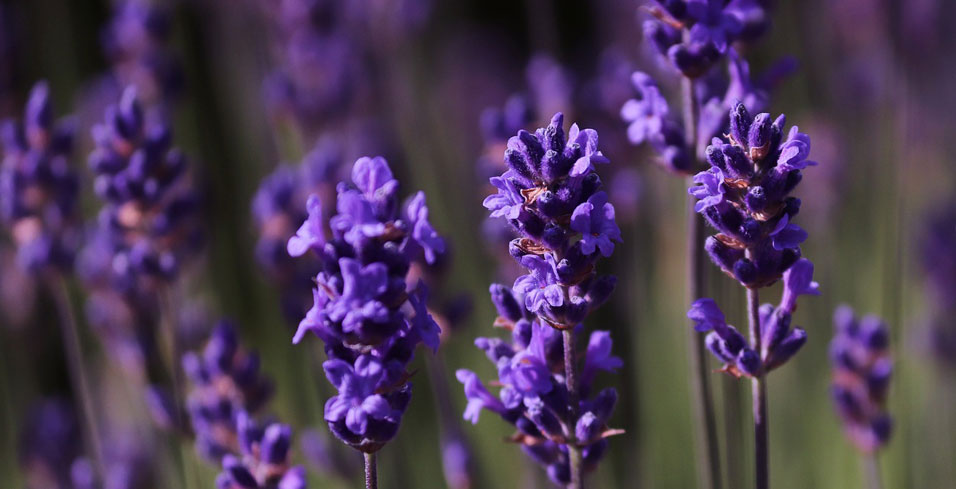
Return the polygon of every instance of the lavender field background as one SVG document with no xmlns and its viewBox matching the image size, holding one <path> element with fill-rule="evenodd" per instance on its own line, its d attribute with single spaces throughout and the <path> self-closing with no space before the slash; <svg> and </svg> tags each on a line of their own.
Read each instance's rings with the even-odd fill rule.
<svg viewBox="0 0 956 489">
<path fill-rule="evenodd" d="M 465 368 L 492 379 L 496 369 L 473 344 L 476 337 L 497 335 L 490 283 L 510 284 L 519 273 L 481 203 L 494 189 L 485 180 L 501 172 L 505 143 L 489 130 L 488 108 L 502 109 L 520 93 L 533 109 L 524 128 L 545 127 L 554 112 L 600 133 L 601 150 L 612 162 L 600 168 L 623 237 L 614 255 L 597 266 L 619 280 L 608 302 L 585 321 L 589 329 L 609 330 L 624 366 L 596 383 L 617 388 L 619 400 L 608 425 L 627 432 L 611 438 L 604 461 L 588 478 L 588 487 L 700 488 L 696 459 L 685 285 L 687 183 L 658 164 L 653 149 L 631 144 L 619 110 L 635 94 L 630 74 L 637 69 L 654 75 L 679 118 L 677 78 L 644 38 L 641 25 L 652 16 L 640 0 L 455 0 L 169 0 L 1 0 L 0 5 L 0 117 L 19 120 L 34 82 L 47 80 L 56 117 L 73 113 L 76 137 L 68 161 L 79 174 L 79 212 L 91 227 L 100 207 L 87 157 L 96 146 L 90 132 L 128 83 L 137 84 L 140 98 L 168 118 L 174 144 L 188 157 L 203 239 L 184 259 L 170 294 L 182 350 L 198 350 L 220 317 L 234 321 L 243 346 L 259 351 L 263 375 L 273 378 L 275 395 L 266 411 L 293 428 L 292 463 L 306 467 L 309 487 L 360 487 L 362 456 L 333 438 L 323 420 L 323 404 L 335 391 L 321 372 L 322 344 L 314 335 L 292 345 L 304 288 L 289 290 L 286 263 L 256 242 L 276 224 L 257 215 L 253 199 L 262 181 L 280 165 L 307 166 L 310 157 L 340 161 L 322 166 L 324 202 L 358 156 L 386 156 L 406 197 L 421 189 L 427 194 L 432 226 L 446 239 L 449 254 L 431 294 L 448 318 L 437 355 L 420 348 L 410 366 L 415 391 L 398 434 L 377 457 L 382 488 L 546 488 L 554 485 L 508 438 L 515 429 L 487 411 L 475 426 L 461 418 L 467 403 L 455 371 Z M 820 165 L 806 171 L 796 194 L 803 201 L 799 223 L 810 234 L 801 252 L 815 263 L 821 296 L 804 298 L 792 319 L 809 334 L 804 350 L 769 377 L 770 468 L 772 488 L 865 488 L 864 468 L 833 407 L 829 349 L 836 306 L 849 303 L 859 314 L 878 314 L 889 324 L 894 371 L 886 408 L 894 420 L 892 437 L 879 456 L 885 488 L 949 488 L 956 482 L 956 193 L 954 63 L 956 4 L 939 0 L 771 1 L 771 27 L 755 41 L 736 47 L 757 80 L 767 81 L 770 114 L 781 114 L 813 139 L 810 157 Z M 46 401 L 59 398 L 69 411 L 76 405 L 57 312 L 58 297 L 17 263 L 15 242 L 5 225 L 0 242 L 0 487 L 80 488 L 77 484 L 28 485 L 39 466 L 29 454 L 57 452 L 55 425 L 30 423 Z M 142 366 L 129 331 L 95 325 L 97 289 L 68 273 L 68 294 L 76 312 L 95 415 L 113 447 L 103 458 L 123 459 L 141 479 L 115 488 L 178 488 L 186 472 L 190 488 L 213 487 L 220 467 L 202 460 L 189 442 L 157 426 L 144 392 L 152 366 Z M 749 383 L 716 371 L 722 366 L 709 357 L 724 488 L 754 487 Z M 718 301 L 731 324 L 746 324 L 745 289 L 709 263 L 704 267 L 704 295 Z M 167 14 L 147 42 L 138 44 L 136 17 L 119 15 L 128 4 L 158 5 Z M 457 448 L 473 456 L 470 471 L 447 470 Z M 152 308 L 126 323 L 157 324 Z M 296 18 L 296 5 L 312 5 L 321 14 Z M 314 37 L 304 38 L 293 18 L 312 26 Z M 777 302 L 780 286 L 763 293 L 764 302 Z"/>
</svg>

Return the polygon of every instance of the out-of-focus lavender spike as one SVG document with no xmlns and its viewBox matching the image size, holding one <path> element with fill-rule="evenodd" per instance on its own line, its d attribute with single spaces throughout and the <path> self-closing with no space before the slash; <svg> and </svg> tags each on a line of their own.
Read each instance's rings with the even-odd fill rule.
<svg viewBox="0 0 956 489">
<path fill-rule="evenodd" d="M 260 374 L 258 355 L 240 348 L 234 327 L 229 322 L 221 321 L 214 330 L 202 351 L 186 353 L 182 359 L 182 367 L 192 384 L 187 401 L 187 409 L 196 438 L 196 446 L 199 453 L 208 460 L 217 461 L 229 453 L 239 453 L 240 413 L 245 417 L 258 412 L 272 395 L 272 383 Z"/>
<path fill-rule="evenodd" d="M 956 312 L 956 259 L 953 252 L 956 247 L 956 203 L 946 202 L 934 206 L 932 211 L 925 220 L 924 229 L 921 234 L 920 253 L 922 268 L 926 277 L 927 296 L 929 300 L 928 315 L 931 348 L 942 363 L 951 366 L 956 366 L 956 329 L 953 325 L 952 317 Z"/>
<path fill-rule="evenodd" d="M 305 469 L 300 466 L 291 466 L 288 461 L 289 449 L 292 445 L 292 432 L 290 426 L 275 423 L 260 427 L 244 413 L 239 413 L 239 418 L 246 421 L 240 423 L 240 450 L 235 454 L 227 454 L 222 459 L 222 471 L 216 479 L 216 489 L 257 489 L 262 488 L 293 489 L 307 489 Z"/>
<path fill-rule="evenodd" d="M 36 83 L 31 89 L 21 122 L 4 121 L 0 138 L 3 148 L 3 158 L 0 164 L 0 220 L 12 238 L 20 266 L 34 273 L 51 270 L 63 273 L 70 271 L 79 242 L 77 197 L 78 193 L 78 178 L 69 162 L 75 132 L 70 119 L 54 120 L 50 90 L 46 81 Z"/>
<path fill-rule="evenodd" d="M 138 87 L 140 97 L 150 105 L 171 102 L 181 93 L 183 82 L 182 70 L 179 61 L 171 52 L 168 46 L 171 27 L 171 16 L 166 6 L 145 0 L 119 0 L 114 3 L 112 19 L 102 33 L 103 50 L 112 67 L 117 84 L 121 87 L 132 85 Z"/>
<path fill-rule="evenodd" d="M 113 282 L 119 286 L 150 290 L 158 284 L 169 282 L 177 276 L 183 262 L 195 252 L 201 243 L 201 229 L 198 223 L 199 200 L 187 181 L 187 162 L 182 152 L 172 147 L 171 127 L 151 118 L 156 113 L 143 111 L 136 88 L 127 87 L 117 104 L 107 108 L 104 122 L 94 127 L 92 133 L 96 146 L 88 160 L 95 175 L 94 188 L 97 195 L 104 203 L 99 215 L 99 231 L 103 237 L 97 244 L 105 256 L 114 256 L 111 260 L 101 260 L 113 277 Z"/>
<path fill-rule="evenodd" d="M 892 421 L 886 410 L 886 403 L 893 366 L 889 351 L 889 331 L 887 325 L 877 316 L 868 316 L 858 319 L 850 307 L 845 305 L 839 307 L 834 314 L 835 334 L 830 344 L 830 355 L 833 372 L 831 394 L 837 413 L 843 423 L 845 432 L 852 443 L 865 454 L 875 452 L 887 444 L 891 435 Z"/>
</svg>

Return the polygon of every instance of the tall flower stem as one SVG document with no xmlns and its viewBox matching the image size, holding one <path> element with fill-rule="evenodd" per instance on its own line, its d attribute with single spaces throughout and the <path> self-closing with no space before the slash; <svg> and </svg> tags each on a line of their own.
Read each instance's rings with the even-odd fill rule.
<svg viewBox="0 0 956 489">
<path fill-rule="evenodd" d="M 762 374 L 752 377 L 752 402 L 754 429 L 755 470 L 756 489 L 769 489 L 768 427 L 767 410 L 766 376 Z M 759 291 L 754 288 L 747 288 L 747 301 L 749 321 L 749 334 L 751 343 L 756 351 L 761 352 L 761 337 L 759 311 Z"/>
<path fill-rule="evenodd" d="M 579 404 L 579 395 L 577 390 L 575 349 L 573 327 L 562 330 L 564 350 L 565 376 L 569 399 L 571 420 L 570 425 L 572 430 L 577 419 Z M 570 483 L 567 489 L 584 489 L 582 468 L 582 452 L 574 439 L 574 443 L 568 443 L 570 474 Z"/>
<path fill-rule="evenodd" d="M 721 489 L 721 475 L 718 443 L 712 393 L 707 366 L 707 355 L 703 338 L 692 330 L 688 330 L 688 347 L 695 420 L 697 435 L 697 466 L 701 487 L 705 489 Z M 695 211 L 695 197 L 688 196 L 686 216 L 687 239 L 686 256 L 686 286 L 687 304 L 703 296 L 704 243 L 704 220 Z M 682 80 L 682 89 L 685 131 L 690 152 L 695 161 L 697 152 L 697 121 L 699 117 L 699 106 L 693 91 L 693 80 L 684 76 Z M 687 177 L 686 186 L 691 188 L 694 184 L 692 175 Z"/>
<path fill-rule="evenodd" d="M 91 393 L 83 359 L 82 347 L 80 342 L 75 314 L 66 281 L 62 276 L 56 276 L 51 280 L 50 287 L 60 318 L 59 322 L 63 338 L 63 344 L 69 367 L 69 374 L 74 393 L 77 398 L 81 413 L 84 440 L 87 445 L 87 450 L 92 461 L 97 481 L 103 481 L 105 473 L 102 456 L 102 445 L 100 439 L 100 433 L 93 407 L 93 398 Z"/>
<path fill-rule="evenodd" d="M 364 453 L 365 469 L 365 481 L 366 489 L 378 489 L 377 478 L 377 467 L 376 454 L 374 453 Z"/>
<path fill-rule="evenodd" d="M 182 379 L 180 375 L 179 362 L 180 356 L 177 329 L 176 311 L 171 296 L 171 292 L 168 287 L 162 287 L 157 294 L 160 311 L 160 339 L 163 352 L 164 362 L 170 376 L 173 403 L 174 407 L 175 425 L 178 429 L 186 424 L 182 413 L 183 400 Z M 196 480 L 198 476 L 191 462 L 184 443 L 177 443 L 184 487 L 200 487 Z"/>
<path fill-rule="evenodd" d="M 880 467 L 876 452 L 865 454 L 862 457 L 863 468 L 865 476 L 865 489 L 882 489 L 883 485 L 880 471 Z"/>
</svg>

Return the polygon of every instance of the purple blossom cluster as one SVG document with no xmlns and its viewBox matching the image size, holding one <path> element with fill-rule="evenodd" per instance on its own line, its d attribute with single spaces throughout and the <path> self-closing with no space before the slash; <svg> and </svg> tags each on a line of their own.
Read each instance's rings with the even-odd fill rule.
<svg viewBox="0 0 956 489">
<path fill-rule="evenodd" d="M 956 203 L 945 203 L 940 205 L 927 217 L 919 246 L 922 267 L 928 287 L 927 291 L 931 345 L 940 361 L 950 365 L 956 365 L 956 331 L 952 319 L 956 313 L 956 256 L 953 252 L 956 247 Z"/>
<path fill-rule="evenodd" d="M 332 235 L 327 235 L 320 199 L 315 194 L 308 201 L 308 217 L 288 243 L 289 255 L 300 256 L 312 250 L 318 257 L 323 269 L 315 278 L 314 305 L 299 325 L 293 341 L 299 343 L 309 331 L 323 339 L 328 359 L 323 365 L 327 378 L 339 392 L 325 404 L 325 418 L 333 434 L 344 442 L 365 453 L 373 453 L 394 437 L 411 395 L 407 366 L 413 356 L 415 347 L 422 342 L 435 351 L 439 344 L 439 328 L 427 309 L 427 289 L 421 281 L 409 288 L 407 280 L 411 262 L 423 258 L 430 264 L 445 250 L 445 242 L 431 226 L 424 193 L 417 192 L 402 207 L 398 203 L 398 185 L 385 159 L 364 157 L 353 164 L 350 184 L 343 182 L 338 185 L 337 212 L 327 223 Z"/>
<path fill-rule="evenodd" d="M 93 489 L 99 487 L 106 489 L 136 489 L 148 486 L 155 475 L 156 466 L 150 458 L 141 438 L 127 433 L 106 438 L 104 447 L 106 471 L 102 485 L 96 485 L 91 461 L 82 455 L 83 441 L 78 421 L 70 403 L 58 398 L 45 398 L 31 405 L 23 421 L 18 450 L 20 458 L 19 462 L 26 478 L 26 487 L 52 489 Z"/>
<path fill-rule="evenodd" d="M 800 245 L 808 234 L 792 221 L 799 211 L 800 199 L 789 195 L 802 179 L 801 169 L 817 164 L 807 159 L 810 149 L 810 139 L 794 125 L 784 138 L 785 119 L 783 115 L 772 121 L 769 114 L 763 113 L 753 117 L 742 103 L 737 103 L 730 115 L 730 130 L 726 142 L 716 137 L 705 152 L 711 168 L 694 176 L 695 185 L 688 190 L 698 201 L 695 208 L 719 233 L 706 239 L 705 247 L 712 260 L 727 274 L 749 288 L 765 287 L 777 281 L 800 257 Z"/>
<path fill-rule="evenodd" d="M 704 74 L 730 49 L 731 44 L 738 41 L 748 42 L 757 38 L 769 28 L 770 19 L 765 0 L 659 0 L 648 3 L 647 10 L 654 19 L 646 20 L 643 26 L 645 36 L 651 45 L 670 61 L 673 67 L 689 78 L 695 78 Z"/>
<path fill-rule="evenodd" d="M 187 162 L 184 154 L 171 146 L 171 128 L 166 124 L 148 117 L 141 108 L 136 88 L 126 87 L 118 103 L 107 108 L 104 122 L 93 127 L 92 132 L 96 147 L 90 155 L 89 164 L 95 175 L 94 190 L 104 204 L 99 215 L 97 233 L 101 233 L 102 240 L 90 240 L 99 247 L 88 250 L 89 263 L 102 263 L 107 265 L 116 285 L 121 288 L 133 288 L 171 281 L 176 277 L 182 263 L 199 244 L 201 235 L 197 220 L 199 211 L 198 198 L 187 182 Z"/>
<path fill-rule="evenodd" d="M 142 97 L 149 102 L 167 101 L 180 93 L 182 86 L 182 70 L 178 60 L 168 47 L 171 28 L 170 13 L 165 6 L 146 0 L 120 0 L 114 3 L 112 19 L 102 34 L 104 52 L 113 69 L 113 74 L 119 86 L 133 85 L 137 87 Z"/>
<path fill-rule="evenodd" d="M 862 452 L 871 453 L 884 446 L 889 440 L 892 428 L 892 419 L 886 411 L 886 400 L 894 364 L 889 354 L 889 331 L 885 322 L 877 316 L 870 315 L 858 320 L 850 306 L 841 306 L 834 313 L 835 334 L 830 344 L 830 355 L 833 371 L 831 393 L 837 413 L 841 419 L 848 437 Z"/>
<path fill-rule="evenodd" d="M 216 477 L 216 489 L 307 489 L 306 470 L 301 466 L 291 466 L 289 462 L 289 451 L 292 444 L 292 432 L 289 426 L 278 423 L 273 423 L 261 428 L 253 419 L 244 413 L 239 413 L 237 420 L 239 454 L 228 454 L 223 457 L 222 464 L 223 471 Z"/>
<path fill-rule="evenodd" d="M 599 276 L 594 269 L 599 256 L 609 257 L 621 235 L 614 219 L 614 207 L 608 201 L 594 166 L 610 161 L 599 151 L 597 131 L 572 126 L 565 135 L 562 113 L 556 113 L 548 126 L 532 133 L 522 130 L 509 140 L 503 157 L 508 167 L 504 173 L 491 179 L 498 192 L 485 198 L 484 205 L 495 218 L 504 218 L 520 235 L 509 244 L 509 252 L 528 273 L 517 278 L 512 289 L 495 284 L 490 291 L 501 316 L 497 322 L 513 331 L 513 342 L 482 338 L 475 342 L 499 368 L 500 397 L 491 396 L 473 372 L 459 369 L 458 374 L 470 403 L 465 417 L 476 423 L 479 409 L 486 408 L 496 412 L 520 429 L 515 438 L 533 458 L 546 467 L 553 481 L 563 485 L 571 480 L 570 450 L 581 450 L 584 470 L 593 469 L 606 447 L 605 437 L 614 433 L 605 426 L 617 397 L 613 388 L 587 399 L 595 371 L 620 367 L 620 360 L 610 355 L 611 341 L 607 332 L 592 333 L 586 362 L 577 385 L 569 389 L 567 368 L 576 368 L 577 359 L 566 357 L 576 335 L 582 329 L 580 323 L 607 299 L 616 283 L 613 276 Z M 571 333 L 571 340 L 563 339 L 562 329 Z"/>
<path fill-rule="evenodd" d="M 496 366 L 498 373 L 496 384 L 502 387 L 497 395 L 490 393 L 476 373 L 466 369 L 457 370 L 457 378 L 463 385 L 468 404 L 464 414 L 465 419 L 477 424 L 482 408 L 494 412 L 518 429 L 511 438 L 535 461 L 545 467 L 550 478 L 558 485 L 567 485 L 570 477 L 568 445 L 573 443 L 583 450 L 584 470 L 594 470 L 608 446 L 607 437 L 621 432 L 607 428 L 607 423 L 617 400 L 616 389 L 606 388 L 589 399 L 596 374 L 600 371 L 612 372 L 622 366 L 621 359 L 611 354 L 612 342 L 608 331 L 591 332 L 577 387 L 581 399 L 576 418 L 571 411 L 564 370 L 562 333 L 526 308 L 526 294 L 495 283 L 489 291 L 499 314 L 494 324 L 511 332 L 511 341 L 498 338 L 479 338 L 474 342 Z M 583 328 L 579 326 L 575 334 L 583 334 Z"/>
<path fill-rule="evenodd" d="M 196 446 L 199 453 L 208 460 L 218 461 L 228 454 L 238 454 L 243 447 L 238 444 L 241 439 L 240 421 L 258 412 L 272 396 L 273 389 L 271 382 L 260 374 L 260 363 L 258 355 L 253 352 L 247 352 L 240 348 L 234 327 L 226 321 L 221 321 L 213 330 L 201 353 L 189 352 L 182 356 L 182 367 L 192 384 L 186 406 L 196 438 Z"/>
<path fill-rule="evenodd" d="M 34 85 L 25 108 L 23 122 L 6 121 L 2 128 L 3 159 L 0 168 L 0 219 L 8 230 L 17 248 L 18 262 L 23 268 L 38 272 L 51 269 L 62 272 L 70 270 L 79 240 L 78 179 L 70 164 L 74 135 L 70 119 L 55 121 L 48 84 L 41 81 Z"/>
<path fill-rule="evenodd" d="M 318 194 L 321 201 L 331 201 L 335 195 L 334 183 L 344 166 L 341 146 L 330 138 L 322 138 L 297 167 L 283 164 L 263 179 L 253 198 L 251 208 L 258 235 L 255 252 L 258 263 L 271 281 L 279 287 L 283 311 L 288 319 L 298 321 L 312 304 L 312 296 L 308 291 L 313 278 L 320 270 L 320 264 L 311 256 L 293 257 L 289 255 L 286 248 L 288 240 L 295 235 L 297 225 L 305 220 L 308 216 L 306 203 L 310 194 Z"/>
<path fill-rule="evenodd" d="M 693 321 L 698 332 L 709 332 L 704 340 L 707 347 L 717 359 L 725 364 L 722 370 L 736 376 L 759 377 L 781 366 L 800 350 L 807 340 L 806 331 L 799 327 L 791 327 L 792 315 L 797 306 L 797 298 L 802 295 L 819 295 L 819 285 L 812 280 L 813 266 L 808 259 L 800 259 L 783 274 L 784 289 L 780 302 L 776 307 L 769 303 L 761 305 L 759 311 L 761 345 L 752 344 L 733 326 L 728 324 L 723 313 L 713 299 L 705 298 L 695 301 L 686 316 Z"/>
</svg>

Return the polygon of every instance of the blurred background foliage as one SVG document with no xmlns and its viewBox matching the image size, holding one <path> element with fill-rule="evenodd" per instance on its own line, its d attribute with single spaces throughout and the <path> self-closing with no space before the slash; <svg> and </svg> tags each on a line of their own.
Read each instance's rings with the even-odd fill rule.
<svg viewBox="0 0 956 489">
<path fill-rule="evenodd" d="M 800 68 L 777 88 L 770 106 L 814 139 L 811 155 L 821 166 L 808 170 L 798 194 L 805 206 L 799 222 L 811 233 L 803 254 L 815 261 L 823 296 L 804 300 L 795 320 L 809 331 L 808 348 L 770 378 L 771 475 L 777 489 L 860 487 L 862 474 L 853 447 L 845 440 L 828 398 L 831 313 L 840 302 L 887 318 L 897 367 L 889 408 L 897 423 L 894 438 L 882 458 L 887 487 L 949 487 L 956 478 L 956 373 L 932 354 L 926 323 L 925 276 L 917 253 L 925 215 L 951 199 L 956 186 L 953 161 L 956 102 L 952 56 L 956 4 L 937 0 L 777 1 L 770 33 L 746 55 L 757 73 L 785 54 L 795 57 Z M 473 315 L 447 337 L 441 351 L 449 380 L 457 368 L 468 367 L 487 377 L 492 368 L 472 344 L 475 336 L 492 335 L 493 309 L 487 297 L 488 283 L 513 279 L 497 275 L 498 254 L 480 236 L 486 186 L 478 182 L 476 161 L 483 149 L 478 122 L 483 108 L 502 105 L 510 93 L 527 90 L 525 67 L 533 55 L 548 54 L 566 70 L 571 97 L 555 103 L 574 121 L 600 130 L 604 152 L 616 167 L 635 169 L 623 193 L 632 200 L 617 211 L 625 243 L 605 267 L 620 277 L 618 291 L 587 327 L 611 330 L 625 369 L 602 380 L 622 394 L 612 422 L 628 432 L 612 440 L 607 460 L 592 479 L 592 487 L 688 488 L 696 485 L 687 362 L 683 262 L 685 186 L 653 164 L 647 151 L 628 145 L 615 108 L 594 103 L 593 90 L 615 58 L 635 69 L 655 70 L 655 61 L 641 45 L 639 1 L 621 0 L 568 1 L 434 0 L 424 25 L 393 42 L 381 42 L 371 57 L 372 96 L 361 104 L 396 135 L 385 154 L 399 174 L 405 192 L 423 188 L 429 196 L 433 223 L 450 241 L 454 256 L 440 297 L 466 293 L 473 300 Z M 325 431 L 321 409 L 332 388 L 313 368 L 324 356 L 315 337 L 293 348 L 290 328 L 280 312 L 278 292 L 255 265 L 250 201 L 261 179 L 280 162 L 298 162 L 313 142 L 269 117 L 261 90 L 271 62 L 264 16 L 252 0 L 183 0 L 173 3 L 171 47 L 183 60 L 185 90 L 173 113 L 176 142 L 192 157 L 206 206 L 207 247 L 202 260 L 184 279 L 180 294 L 203 309 L 207 326 L 220 315 L 237 320 L 244 343 L 261 351 L 263 369 L 277 381 L 276 414 L 300 432 L 309 426 Z M 106 0 L 2 0 L 0 114 L 16 117 L 34 80 L 49 79 L 57 112 L 81 111 L 84 96 L 108 65 L 99 42 L 111 8 Z M 4 279 L 0 334 L 0 487 L 22 487 L 16 450 L 18 433 L 32 402 L 42 396 L 70 394 L 50 299 L 25 278 Z M 414 398 L 397 439 L 380 455 L 382 487 L 444 487 L 432 376 L 423 373 L 430 354 L 418 353 Z M 543 474 L 505 441 L 510 427 L 488 415 L 480 425 L 462 427 L 476 454 L 480 474 L 473 487 L 548 487 Z M 750 488 L 749 385 L 713 373 L 728 488 Z M 95 365 L 101 415 L 121 417 L 150 431 L 142 400 L 123 385 L 121 373 L 87 328 L 83 328 L 88 361 Z M 713 267 L 707 267 L 707 291 L 725 305 L 731 323 L 745 323 L 743 290 Z M 360 473 L 348 481 L 312 470 L 313 487 L 355 487 Z M 82 168 L 90 143 L 87 127 L 80 127 L 76 165 Z M 208 488 L 217 470 L 191 461 Z M 465 406 L 458 383 L 449 386 L 457 413 Z M 368 35 L 385 31 L 372 24 Z"/>
</svg>

